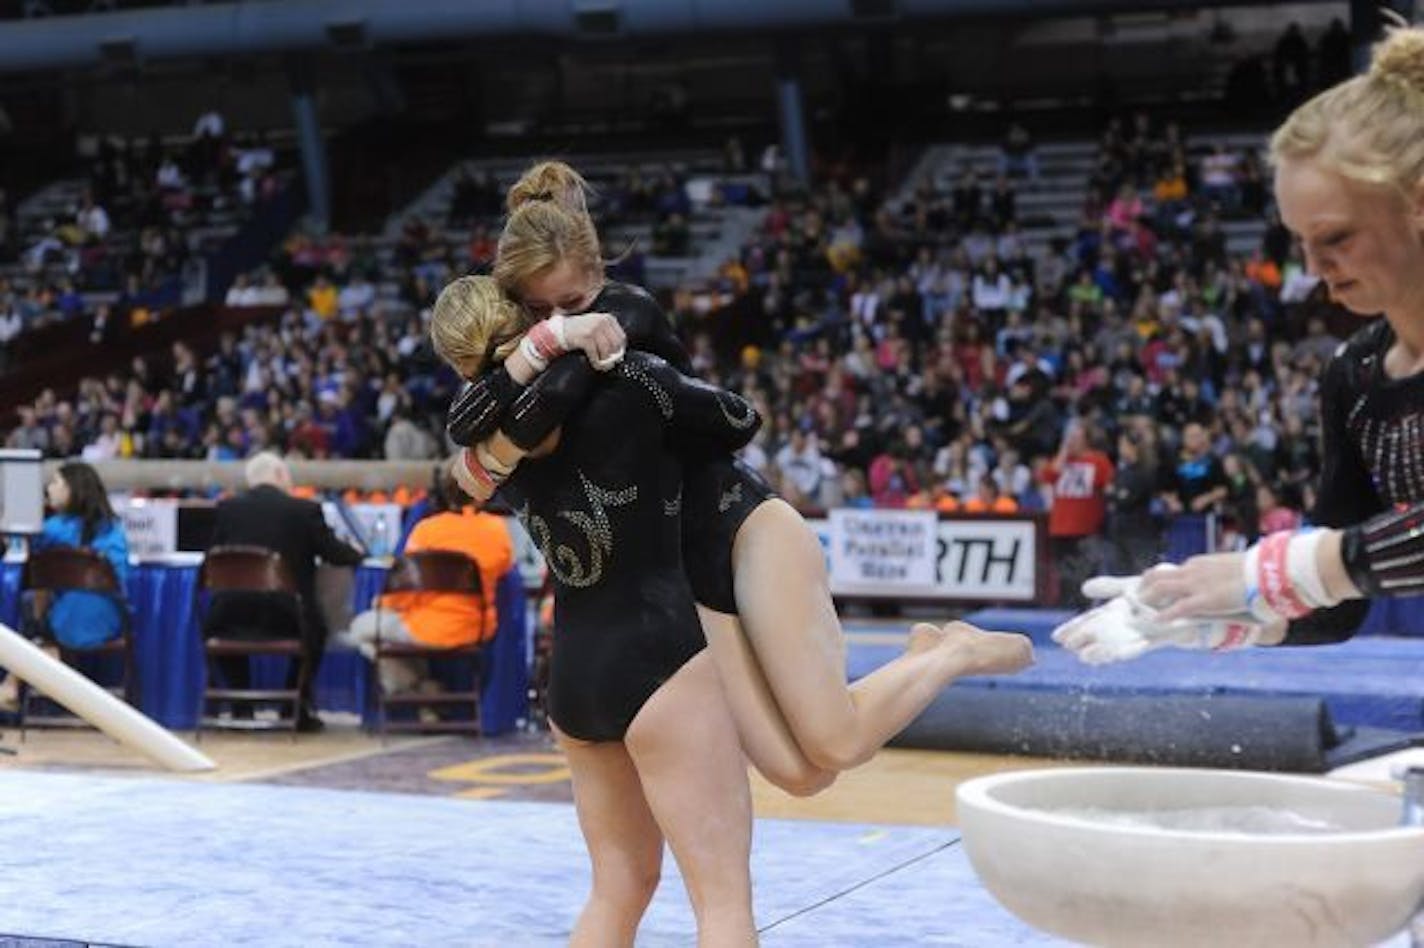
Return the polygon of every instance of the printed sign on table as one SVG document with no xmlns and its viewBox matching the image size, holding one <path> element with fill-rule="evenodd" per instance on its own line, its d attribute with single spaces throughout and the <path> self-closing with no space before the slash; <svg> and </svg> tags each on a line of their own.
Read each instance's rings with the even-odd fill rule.
<svg viewBox="0 0 1424 948">
<path fill-rule="evenodd" d="M 118 507 L 123 520 L 130 556 L 136 558 L 163 556 L 175 553 L 177 549 L 177 534 L 178 504 L 173 501 L 130 499 Z"/>
<path fill-rule="evenodd" d="M 888 590 L 898 587 L 920 588 L 934 585 L 935 577 L 936 541 L 936 514 L 929 511 L 883 511 L 843 508 L 830 511 L 831 546 L 830 551 L 831 580 L 833 586 L 852 587 L 868 584 Z"/>
<path fill-rule="evenodd" d="M 826 553 L 833 594 L 838 596 L 936 599 L 966 601 L 1033 601 L 1037 595 L 1038 565 L 1038 528 L 1034 518 L 937 519 L 933 513 L 880 510 L 833 510 L 829 519 L 810 519 L 806 524 L 816 533 Z M 927 575 L 921 558 L 921 529 L 905 517 L 930 517 L 930 567 Z M 854 517 L 849 532 L 845 518 L 849 515 Z M 843 521 L 838 533 L 836 520 Z"/>
</svg>

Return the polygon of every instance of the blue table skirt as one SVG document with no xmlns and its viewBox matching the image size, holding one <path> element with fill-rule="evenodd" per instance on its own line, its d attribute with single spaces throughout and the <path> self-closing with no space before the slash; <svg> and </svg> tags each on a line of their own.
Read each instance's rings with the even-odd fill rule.
<svg viewBox="0 0 1424 948">
<path fill-rule="evenodd" d="M 127 588 L 134 621 L 136 671 L 139 681 L 141 710 L 168 728 L 185 731 L 197 726 L 205 673 L 198 621 L 197 566 L 143 563 L 130 570 Z M 494 640 L 484 654 L 481 714 L 484 733 L 497 734 L 510 730 L 527 712 L 528 674 L 528 622 L 525 589 L 517 570 L 512 570 L 501 579 L 497 591 L 499 626 Z M 320 710 L 358 712 L 370 720 L 370 663 L 354 650 L 328 649 L 319 671 L 314 695 Z M 14 629 L 19 625 L 21 563 L 6 562 L 0 572 L 0 620 Z M 368 608 L 381 588 L 386 572 L 381 566 L 362 566 L 356 569 L 352 593 L 353 614 Z M 286 659 L 266 658 L 254 660 L 254 685 L 278 686 L 285 675 Z"/>
</svg>

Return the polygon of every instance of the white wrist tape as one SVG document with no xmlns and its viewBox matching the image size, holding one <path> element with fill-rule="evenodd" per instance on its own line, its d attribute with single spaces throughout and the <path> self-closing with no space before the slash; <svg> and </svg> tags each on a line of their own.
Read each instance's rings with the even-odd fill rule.
<svg viewBox="0 0 1424 948">
<path fill-rule="evenodd" d="M 1324 537 L 1323 532 L 1311 530 L 1272 533 L 1252 545 L 1243 561 L 1242 576 L 1246 591 L 1246 606 L 1255 617 L 1264 622 L 1299 618 L 1317 609 L 1337 604 L 1338 600 L 1328 595 L 1316 561 L 1318 548 Z"/>
<path fill-rule="evenodd" d="M 539 351 L 533 340 L 526 334 L 520 342 L 519 349 L 536 373 L 541 373 L 547 369 L 548 361 Z"/>
<path fill-rule="evenodd" d="M 501 462 L 483 442 L 474 447 L 475 457 L 496 483 L 502 483 L 513 471 L 513 466 Z"/>
<path fill-rule="evenodd" d="M 562 352 L 568 352 L 570 348 L 567 340 L 566 331 L 566 326 L 567 318 L 562 315 L 556 315 L 551 317 L 546 321 L 549 327 L 552 331 L 555 339 L 559 347 Z"/>
<path fill-rule="evenodd" d="M 1341 600 L 1328 593 L 1318 566 L 1318 551 L 1326 536 L 1325 531 L 1310 528 L 1296 531 L 1289 544 L 1287 556 L 1287 568 L 1291 581 L 1307 604 L 1317 609 L 1337 605 Z"/>
</svg>

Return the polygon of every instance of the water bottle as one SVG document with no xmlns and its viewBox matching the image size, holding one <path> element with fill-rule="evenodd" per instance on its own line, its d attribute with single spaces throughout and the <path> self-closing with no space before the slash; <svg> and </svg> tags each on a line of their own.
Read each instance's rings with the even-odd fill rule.
<svg viewBox="0 0 1424 948">
<path fill-rule="evenodd" d="M 389 555 L 391 547 L 388 526 L 385 518 L 377 516 L 372 524 L 370 540 L 368 546 L 368 554 L 373 557 L 384 557 Z"/>
<path fill-rule="evenodd" d="M 1396 777 L 1403 780 L 1403 810 L 1401 824 L 1407 826 L 1424 826 L 1424 766 L 1410 766 Z"/>
<path fill-rule="evenodd" d="M 1407 768 L 1403 773 L 1396 773 L 1392 775 L 1403 781 L 1403 810 L 1401 824 L 1405 826 L 1424 826 L 1424 767 L 1416 765 Z M 1409 926 L 1410 948 L 1424 948 L 1424 905 L 1420 905 Z"/>
</svg>

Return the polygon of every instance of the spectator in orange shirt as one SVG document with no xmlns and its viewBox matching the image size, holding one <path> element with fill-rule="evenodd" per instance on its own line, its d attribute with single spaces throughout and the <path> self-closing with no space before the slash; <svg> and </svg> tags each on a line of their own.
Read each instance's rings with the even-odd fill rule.
<svg viewBox="0 0 1424 948">
<path fill-rule="evenodd" d="M 1248 278 L 1269 290 L 1279 290 L 1282 283 L 1282 274 L 1275 261 L 1263 255 L 1262 250 L 1258 248 L 1252 255 L 1251 259 L 1245 264 L 1245 274 Z"/>
<path fill-rule="evenodd" d="M 991 475 L 986 475 L 980 478 L 976 493 L 962 505 L 965 513 L 998 513 L 1009 514 L 1018 512 L 1018 504 L 1012 497 L 1004 496 L 997 483 Z"/>
<path fill-rule="evenodd" d="M 416 524 L 405 544 L 406 554 L 427 550 L 454 551 L 470 557 L 478 564 L 484 594 L 482 603 L 460 593 L 405 591 L 381 596 L 375 608 L 354 617 L 345 638 L 369 658 L 373 658 L 378 623 L 382 640 L 441 649 L 471 644 L 493 638 L 497 628 L 495 591 L 502 576 L 512 567 L 514 560 L 513 544 L 503 517 L 477 511 L 449 479 L 441 479 L 435 512 Z M 387 692 L 411 690 L 428 675 L 423 661 L 383 659 L 378 670 L 381 686 Z"/>
<path fill-rule="evenodd" d="M 1153 197 L 1158 204 L 1176 205 L 1186 200 L 1188 192 L 1185 168 L 1180 162 L 1175 162 L 1160 173 L 1153 186 Z"/>
<path fill-rule="evenodd" d="M 964 509 L 959 500 L 945 485 L 941 484 L 934 487 L 933 508 L 940 513 L 956 513 Z"/>
<path fill-rule="evenodd" d="M 337 314 L 339 291 L 324 275 L 320 275 L 307 292 L 309 308 L 324 320 L 329 320 Z"/>
</svg>

